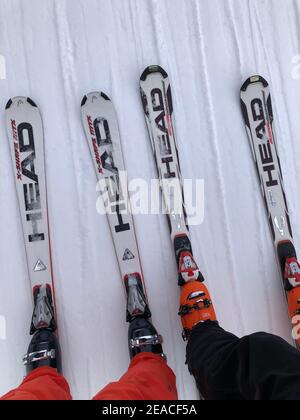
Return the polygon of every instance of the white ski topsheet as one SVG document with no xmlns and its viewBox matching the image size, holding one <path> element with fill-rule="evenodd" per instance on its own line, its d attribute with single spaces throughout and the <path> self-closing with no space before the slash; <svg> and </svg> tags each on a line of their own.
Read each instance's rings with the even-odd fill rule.
<svg viewBox="0 0 300 420">
<path fill-rule="evenodd" d="M 142 100 L 148 131 L 157 167 L 159 178 L 162 182 L 161 186 L 167 213 L 170 221 L 172 240 L 176 235 L 183 234 L 188 235 L 184 210 L 182 196 L 175 197 L 174 194 L 176 187 L 174 189 L 174 181 L 181 184 L 177 191 L 182 190 L 180 167 L 178 159 L 172 99 L 172 93 L 169 78 L 163 69 L 153 66 L 143 73 L 140 83 Z"/>
<path fill-rule="evenodd" d="M 121 181 L 121 176 L 126 176 L 116 113 L 110 99 L 100 92 L 92 92 L 84 97 L 81 108 L 82 114 L 82 120 L 98 180 L 104 183 L 99 185 L 111 230 L 112 237 L 116 252 L 122 279 L 127 275 L 137 273 L 143 278 L 133 220 L 130 209 L 130 205 L 127 190 L 127 184 Z"/>
<path fill-rule="evenodd" d="M 157 173 L 150 147 L 139 91 L 139 77 L 148 64 L 159 64 L 168 72 L 172 87 L 177 140 L 183 178 L 205 179 L 205 217 L 203 225 L 191 227 L 193 250 L 213 298 L 221 325 L 238 335 L 259 331 L 270 331 L 291 341 L 289 321 L 269 228 L 241 113 L 239 93 L 242 83 L 252 74 L 261 74 L 269 81 L 273 100 L 274 122 L 296 248 L 300 249 L 300 157 L 299 0 L 250 0 L 137 0 L 10 0 L 0 2 L 0 110 L 4 109 L 9 98 L 18 95 L 31 96 L 43 110 L 49 214 L 56 295 L 64 369 L 74 398 L 89 398 L 109 382 L 117 380 L 128 368 L 127 327 L 125 319 L 124 293 L 106 216 L 99 216 L 95 209 L 97 196 L 95 174 L 81 121 L 79 105 L 86 91 L 102 90 L 112 98 L 117 112 L 129 181 L 136 178 L 154 179 Z M 5 121 L 2 113 L 0 152 L 0 395 L 18 385 L 25 374 L 21 359 L 29 343 L 28 331 L 32 312 L 32 296 L 30 283 L 26 281 L 27 269 Z M 134 220 L 154 323 L 164 338 L 164 350 L 175 373 L 180 398 L 199 398 L 195 384 L 185 365 L 185 345 L 181 338 L 181 326 L 178 317 L 178 290 L 174 254 L 165 215 L 135 215 Z"/>
<path fill-rule="evenodd" d="M 22 223 L 28 266 L 30 280 L 33 287 L 37 285 L 46 284 L 52 285 L 51 261 L 49 245 L 46 186 L 44 154 L 44 141 L 42 121 L 39 110 L 35 104 L 29 99 L 25 97 L 16 97 L 7 103 L 6 114 L 6 122 L 11 154 L 15 176 L 16 186 Z"/>
<path fill-rule="evenodd" d="M 286 200 L 285 196 L 284 187 L 273 126 L 273 113 L 270 89 L 266 81 L 257 76 L 253 76 L 249 83 L 241 92 L 242 109 L 246 123 L 246 129 L 257 170 L 264 199 L 268 213 L 268 217 L 271 228 L 272 238 L 276 247 L 280 241 L 292 241 L 292 234 Z"/>
</svg>

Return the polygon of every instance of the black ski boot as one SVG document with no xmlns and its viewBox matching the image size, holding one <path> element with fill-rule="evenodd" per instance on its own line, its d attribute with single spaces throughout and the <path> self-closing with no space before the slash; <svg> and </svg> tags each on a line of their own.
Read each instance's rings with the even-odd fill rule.
<svg viewBox="0 0 300 420">
<path fill-rule="evenodd" d="M 56 333 L 57 328 L 55 318 L 51 289 L 47 284 L 42 286 L 38 286 L 33 290 L 34 298 L 34 310 L 32 320 L 30 333 L 33 337 L 29 346 L 27 354 L 23 357 L 23 362 L 26 367 L 27 374 L 36 368 L 48 366 L 54 368 L 61 374 L 61 355 L 59 343 Z"/>
<path fill-rule="evenodd" d="M 48 329 L 41 329 L 37 330 L 33 337 L 29 346 L 27 354 L 23 357 L 23 362 L 26 367 L 27 374 L 33 370 L 37 368 L 47 366 L 55 369 L 61 374 L 61 359 L 60 348 L 57 336 L 54 332 Z"/>
<path fill-rule="evenodd" d="M 144 291 L 142 282 L 139 274 L 133 274 L 125 277 L 125 282 L 127 294 L 127 321 L 130 323 L 128 336 L 129 340 L 129 351 L 131 359 L 142 352 L 151 352 L 160 355 L 165 358 L 163 351 L 162 344 L 163 340 L 161 335 L 159 335 L 150 320 L 151 314 Z"/>
<path fill-rule="evenodd" d="M 135 317 L 130 324 L 128 336 L 129 340 L 129 351 L 131 359 L 137 355 L 143 352 L 151 352 L 160 355 L 165 358 L 163 351 L 162 345 L 163 341 L 162 336 L 158 334 L 155 328 L 147 318 L 141 317 Z"/>
</svg>

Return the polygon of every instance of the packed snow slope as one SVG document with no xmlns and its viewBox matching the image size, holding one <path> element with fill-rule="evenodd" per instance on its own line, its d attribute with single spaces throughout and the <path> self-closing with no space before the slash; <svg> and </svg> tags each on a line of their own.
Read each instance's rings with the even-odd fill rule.
<svg viewBox="0 0 300 420">
<path fill-rule="evenodd" d="M 49 212 L 59 326 L 65 375 L 69 381 L 74 398 L 89 399 L 104 385 L 119 378 L 128 368 L 127 327 L 125 320 L 125 298 L 106 218 L 96 213 L 97 194 L 95 174 L 80 118 L 80 102 L 85 93 L 101 89 L 112 98 L 116 107 L 129 179 L 142 178 L 148 181 L 156 176 L 139 95 L 139 76 L 148 64 L 160 64 L 169 73 L 173 91 L 177 135 L 183 177 L 205 179 L 205 219 L 203 224 L 190 228 L 195 255 L 207 280 L 221 325 L 240 336 L 264 329 L 291 341 L 287 311 L 260 191 L 240 112 L 239 88 L 248 76 L 259 73 L 270 82 L 278 142 L 296 245 L 300 250 L 300 128 L 300 84 L 298 68 L 300 49 L 299 21 L 300 17 L 300 1 L 290 0 L 45 0 L 0 0 L 0 47 L 1 63 L 6 62 L 6 78 L 2 67 L 0 85 L 0 106 L 3 111 L 10 96 L 28 95 L 39 104 L 44 120 Z M 0 342 L 0 395 L 18 385 L 24 374 L 21 358 L 28 345 L 32 302 L 12 167 L 2 111 L 0 130 L 1 145 L 0 160 L 0 319 L 2 332 Z M 177 316 L 179 291 L 176 285 L 176 268 L 165 215 L 148 216 L 135 216 L 137 235 L 154 323 L 166 340 L 164 346 L 170 366 L 176 371 L 180 399 L 196 399 L 199 395 L 185 365 L 185 345 L 182 340 L 180 321 Z"/>
</svg>

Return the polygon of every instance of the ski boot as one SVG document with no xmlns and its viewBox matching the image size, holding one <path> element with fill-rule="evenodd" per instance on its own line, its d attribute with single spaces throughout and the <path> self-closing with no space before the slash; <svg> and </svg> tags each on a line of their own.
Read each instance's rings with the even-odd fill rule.
<svg viewBox="0 0 300 420">
<path fill-rule="evenodd" d="M 61 374 L 61 357 L 60 348 L 56 332 L 57 328 L 55 318 L 51 289 L 49 285 L 44 285 L 42 286 L 36 286 L 33 291 L 34 299 L 34 308 L 31 325 L 30 333 L 33 337 L 28 348 L 27 354 L 23 357 L 23 363 L 26 367 L 27 374 L 36 368 L 48 366 L 54 368 Z"/>
<path fill-rule="evenodd" d="M 143 352 L 150 352 L 162 356 L 164 359 L 165 357 L 162 346 L 163 341 L 162 336 L 158 334 L 155 328 L 150 321 L 150 320 L 143 317 L 137 317 L 132 320 L 129 326 L 128 339 L 129 337 L 129 351 L 131 359 L 137 355 Z"/>
<path fill-rule="evenodd" d="M 143 352 L 151 352 L 160 355 L 165 358 L 162 346 L 163 341 L 162 336 L 158 334 L 155 328 L 150 321 L 151 315 L 147 302 L 140 275 L 136 273 L 125 277 L 125 284 L 128 298 L 127 301 L 127 320 L 130 324 L 128 334 L 130 359 L 132 359 L 137 355 Z"/>
<path fill-rule="evenodd" d="M 203 284 L 204 278 L 195 261 L 193 255 L 190 240 L 186 234 L 175 236 L 174 244 L 178 267 L 178 283 L 181 288 L 181 293 L 179 313 L 181 317 L 183 328 L 183 339 L 187 341 L 193 328 L 193 327 L 202 322 L 210 320 L 212 321 L 216 321 L 216 316 L 209 293 L 205 285 Z"/>
<path fill-rule="evenodd" d="M 185 342 L 188 340 L 192 330 L 195 326 L 202 322 L 210 321 L 217 322 L 215 311 L 209 294 L 208 290 L 204 284 L 198 281 L 191 281 L 182 286 L 181 290 L 180 305 L 179 313 L 178 313 L 181 317 L 183 327 L 183 331 L 182 335 Z"/>
</svg>

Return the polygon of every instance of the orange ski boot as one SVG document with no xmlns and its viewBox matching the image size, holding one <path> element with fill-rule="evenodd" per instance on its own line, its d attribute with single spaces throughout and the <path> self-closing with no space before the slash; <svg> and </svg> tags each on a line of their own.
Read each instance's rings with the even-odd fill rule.
<svg viewBox="0 0 300 420">
<path fill-rule="evenodd" d="M 183 285 L 181 289 L 180 305 L 179 314 L 181 317 L 183 328 L 183 339 L 186 341 L 189 337 L 193 328 L 197 325 L 202 322 L 211 321 L 217 321 L 215 311 L 208 290 L 204 284 L 199 281 L 191 281 Z"/>
<path fill-rule="evenodd" d="M 189 237 L 185 234 L 175 236 L 174 245 L 178 266 L 178 283 L 181 288 L 181 293 L 179 314 L 181 317 L 183 328 L 183 339 L 187 341 L 194 326 L 202 322 L 211 321 L 217 321 L 213 305 L 208 290 L 204 284 L 204 278 L 193 256 L 192 248 Z"/>
</svg>

